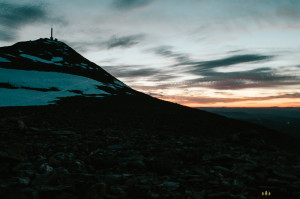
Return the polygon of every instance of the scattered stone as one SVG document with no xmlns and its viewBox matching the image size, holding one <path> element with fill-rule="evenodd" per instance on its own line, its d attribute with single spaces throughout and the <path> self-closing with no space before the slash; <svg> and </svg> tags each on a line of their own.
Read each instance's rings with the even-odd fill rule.
<svg viewBox="0 0 300 199">
<path fill-rule="evenodd" d="M 29 198 L 38 199 L 42 198 L 77 199 L 83 198 L 92 199 L 122 199 L 147 198 L 151 199 L 166 198 L 184 199 L 221 198 L 231 198 L 246 199 L 257 198 L 262 190 L 274 190 L 274 198 L 287 195 L 291 198 L 299 198 L 300 174 L 300 159 L 297 155 L 285 152 L 273 146 L 266 146 L 252 135 L 256 133 L 240 133 L 223 140 L 211 139 L 201 139 L 191 136 L 154 135 L 148 132 L 143 133 L 133 130 L 126 134 L 110 128 L 96 131 L 90 130 L 79 132 L 60 130 L 49 130 L 39 127 L 34 131 L 26 126 L 26 134 L 16 133 L 16 125 L 14 121 L 13 128 L 6 133 L 0 133 L 0 198 Z"/>
<path fill-rule="evenodd" d="M 53 172 L 54 168 L 53 170 L 53 167 L 49 166 L 47 163 L 43 163 L 40 167 L 40 171 L 43 173 L 49 173 Z"/>
</svg>

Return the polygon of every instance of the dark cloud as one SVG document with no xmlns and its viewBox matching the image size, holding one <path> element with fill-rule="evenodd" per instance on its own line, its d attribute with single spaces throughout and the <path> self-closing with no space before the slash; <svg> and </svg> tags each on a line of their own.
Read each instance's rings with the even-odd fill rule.
<svg viewBox="0 0 300 199">
<path fill-rule="evenodd" d="M 124 37 L 112 36 L 106 43 L 106 45 L 108 49 L 119 47 L 120 48 L 126 48 L 130 47 L 139 43 L 140 41 L 144 36 L 145 35 L 131 35 L 129 36 L 122 36 Z"/>
<path fill-rule="evenodd" d="M 254 54 L 248 54 L 244 55 L 236 55 L 229 57 L 221 59 L 205 61 L 195 62 L 190 62 L 180 63 L 177 65 L 191 65 L 196 67 L 207 68 L 215 68 L 224 66 L 228 66 L 245 63 L 252 62 L 256 62 L 261 61 L 268 60 L 274 57 L 275 56 L 270 56 Z"/>
<path fill-rule="evenodd" d="M 188 55 L 181 53 L 174 52 L 173 47 L 171 46 L 160 46 L 150 50 L 154 52 L 154 53 L 161 56 L 166 57 L 174 58 L 177 62 L 181 63 L 186 62 L 190 62 L 190 59 Z"/>
<path fill-rule="evenodd" d="M 171 79 L 176 78 L 177 76 L 170 74 L 166 71 L 164 71 L 160 69 L 142 66 L 102 66 L 103 68 L 113 75 L 118 78 L 127 78 L 127 82 L 131 80 L 133 80 L 137 78 L 142 78 L 150 82 L 157 82 L 161 81 L 162 82 Z"/>
<path fill-rule="evenodd" d="M 156 74 L 152 76 L 149 78 L 148 79 L 149 81 L 156 82 L 164 82 L 164 81 L 177 78 L 178 76 L 171 74 L 168 72 L 161 72 L 158 74 Z"/>
<path fill-rule="evenodd" d="M 6 41 L 10 41 L 14 39 L 16 36 L 14 32 L 10 32 L 9 34 L 9 32 L 4 30 L 0 30 L 0 40 Z"/>
<path fill-rule="evenodd" d="M 152 68 L 145 68 L 133 70 L 131 69 L 122 69 L 118 68 L 120 69 L 113 72 L 113 74 L 114 76 L 119 77 L 145 77 L 152 76 L 159 73 L 160 71 L 156 69 Z"/>
<path fill-rule="evenodd" d="M 244 71 L 234 72 L 217 72 L 212 69 L 200 70 L 191 69 L 190 73 L 201 75 L 205 77 L 195 79 L 187 82 L 182 87 L 206 87 L 223 90 L 224 89 L 230 89 L 228 90 L 251 88 L 261 88 L 274 87 L 286 85 L 299 85 L 300 78 L 296 76 L 290 75 L 281 75 L 277 73 L 275 69 L 269 68 L 260 68 L 256 69 Z"/>
<path fill-rule="evenodd" d="M 150 92 L 147 93 L 147 94 L 152 96 L 155 97 L 163 97 L 165 95 L 162 94 Z"/>
<path fill-rule="evenodd" d="M 289 20 L 291 20 L 297 23 L 300 17 L 299 8 L 300 10 L 300 2 L 297 0 L 286 0 L 281 2 L 281 5 L 279 4 L 276 9 L 276 15 L 281 18 L 285 18 Z"/>
<path fill-rule="evenodd" d="M 125 10 L 134 8 L 141 7 L 145 6 L 154 1 L 152 0 L 114 0 L 113 2 L 113 6 L 119 9 L 121 9 Z"/>
<path fill-rule="evenodd" d="M 45 23 L 49 22 L 62 23 L 64 20 L 61 18 L 56 18 L 51 16 L 49 11 L 47 10 L 47 6 L 43 5 L 21 4 L 17 4 L 5 2 L 0 2 L 0 24 L 1 28 L 0 37 L 1 40 L 7 40 L 5 41 L 16 39 L 19 28 L 28 24 L 37 23 Z"/>
<path fill-rule="evenodd" d="M 283 98 L 287 98 L 291 99 L 292 98 L 299 99 L 300 97 L 300 93 L 285 93 L 281 94 L 272 96 L 262 97 L 254 97 L 254 99 L 259 100 L 265 100 L 274 99 Z"/>
<path fill-rule="evenodd" d="M 37 5 L 21 5 L 6 3 L 0 3 L 0 24 L 7 27 L 13 27 L 13 28 L 21 26 L 30 23 L 38 21 L 42 21 L 46 19 L 47 17 L 47 12 L 44 7 Z"/>
</svg>

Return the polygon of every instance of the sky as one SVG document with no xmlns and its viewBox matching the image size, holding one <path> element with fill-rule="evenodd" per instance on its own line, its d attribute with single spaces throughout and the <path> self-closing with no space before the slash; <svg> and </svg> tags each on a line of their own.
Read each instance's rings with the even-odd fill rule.
<svg viewBox="0 0 300 199">
<path fill-rule="evenodd" d="M 54 27 L 54 36 L 131 87 L 137 90 L 158 98 L 193 107 L 300 107 L 300 0 L 294 0 L 71 0 L 54 0 L 50 1 L 40 0 L 0 0 L 0 46 L 11 45 L 19 41 L 34 40 L 40 38 L 50 37 L 50 28 Z"/>
</svg>

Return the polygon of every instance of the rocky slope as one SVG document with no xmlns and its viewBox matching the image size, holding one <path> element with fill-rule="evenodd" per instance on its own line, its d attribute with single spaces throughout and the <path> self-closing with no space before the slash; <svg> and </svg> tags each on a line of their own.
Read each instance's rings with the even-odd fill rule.
<svg viewBox="0 0 300 199">
<path fill-rule="evenodd" d="M 300 197 L 300 159 L 295 149 L 287 150 L 286 143 L 292 144 L 292 140 L 285 139 L 278 134 L 280 142 L 269 134 L 274 132 L 241 122 L 229 120 L 214 115 L 150 98 L 134 100 L 134 96 L 122 97 L 123 104 L 114 107 L 115 102 L 121 100 L 120 97 L 113 97 L 107 101 L 97 98 L 88 101 L 81 99 L 68 100 L 62 104 L 37 107 L 15 107 L 1 108 L 0 119 L 0 158 L 1 162 L 0 173 L 0 198 L 102 198 L 106 199 L 123 198 L 192 198 L 248 198 L 261 198 L 261 193 L 266 190 L 272 194 L 272 198 L 295 198 Z"/>
</svg>

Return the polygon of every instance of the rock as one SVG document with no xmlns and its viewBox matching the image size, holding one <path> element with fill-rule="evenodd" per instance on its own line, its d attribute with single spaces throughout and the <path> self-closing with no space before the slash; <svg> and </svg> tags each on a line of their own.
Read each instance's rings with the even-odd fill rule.
<svg viewBox="0 0 300 199">
<path fill-rule="evenodd" d="M 48 161 L 50 165 L 53 165 L 55 167 L 61 166 L 62 165 L 62 161 L 58 159 L 54 156 L 51 156 Z"/>
<path fill-rule="evenodd" d="M 17 166 L 17 165 L 23 161 L 22 157 L 21 157 L 18 155 L 17 155 L 11 151 L 0 151 L 0 177 L 3 176 L 8 176 L 11 172 L 13 168 Z"/>
<path fill-rule="evenodd" d="M 215 166 L 213 167 L 216 171 L 217 170 L 228 173 L 230 172 L 230 169 L 220 166 Z"/>
<path fill-rule="evenodd" d="M 106 188 L 106 184 L 104 183 L 99 183 L 92 185 L 87 191 L 85 194 L 84 198 L 87 199 L 100 199 L 104 198 L 104 195 L 105 197 L 107 191 Z"/>
<path fill-rule="evenodd" d="M 118 186 L 111 186 L 109 189 L 110 194 L 116 196 L 116 198 L 123 199 L 121 198 L 126 198 L 127 196 L 127 194 L 122 187 Z"/>
<path fill-rule="evenodd" d="M 160 194 L 151 192 L 148 193 L 148 194 L 150 198 L 155 199 L 159 199 L 160 198 Z"/>
<path fill-rule="evenodd" d="M 17 128 L 18 132 L 25 132 L 28 128 L 24 121 L 20 120 L 18 120 L 17 123 Z"/>
<path fill-rule="evenodd" d="M 34 189 L 30 188 L 25 188 L 20 191 L 20 192 L 22 195 L 23 196 L 19 198 L 21 198 L 28 199 L 26 198 L 31 199 L 39 199 L 38 191 Z"/>
<path fill-rule="evenodd" d="M 21 162 L 23 163 L 19 163 L 15 168 L 14 166 L 13 171 L 23 170 L 27 169 L 25 170 L 32 169 L 33 165 L 31 162 Z"/>
<path fill-rule="evenodd" d="M 29 185 L 30 181 L 30 178 L 26 177 L 25 178 L 21 178 L 17 177 L 16 179 L 18 180 L 18 184 L 21 185 L 25 186 Z"/>
<path fill-rule="evenodd" d="M 52 173 L 54 171 L 53 167 L 49 166 L 48 163 L 44 163 L 39 167 L 41 168 L 39 168 L 42 173 Z"/>
<path fill-rule="evenodd" d="M 96 178 L 97 179 L 100 181 L 102 180 L 103 181 L 108 185 L 112 185 L 121 183 L 121 182 L 123 178 L 123 176 L 119 174 L 108 174 L 104 175 L 97 175 Z"/>
<path fill-rule="evenodd" d="M 91 165 L 95 167 L 95 169 L 105 169 L 112 168 L 118 166 L 118 160 L 117 158 L 113 156 L 109 156 L 101 153 L 97 153 L 89 157 L 90 163 Z"/>
<path fill-rule="evenodd" d="M 166 157 L 162 156 L 160 157 L 156 157 L 152 159 L 146 159 L 145 161 L 148 168 L 152 171 L 158 173 L 156 174 L 164 175 L 168 175 L 173 173 L 176 166 L 176 162 L 175 164 L 174 159 L 171 159 L 171 157 Z"/>
<path fill-rule="evenodd" d="M 42 164 L 46 162 L 47 160 L 47 158 L 46 157 L 42 155 L 38 155 L 36 158 L 36 162 L 39 164 Z"/>
<path fill-rule="evenodd" d="M 109 145 L 108 148 L 110 150 L 121 150 L 125 147 L 124 146 L 119 144 L 114 144 L 116 145 Z"/>
<path fill-rule="evenodd" d="M 14 164 L 18 163 L 23 161 L 23 158 L 19 155 L 15 153 L 14 152 L 9 150 L 10 151 L 0 151 L 0 160 L 1 164 L 3 162 L 8 162 Z"/>
<path fill-rule="evenodd" d="M 280 172 L 276 170 L 273 170 L 273 172 L 276 176 L 281 178 L 284 179 L 291 181 L 296 181 L 298 178 L 294 175 L 289 174 Z"/>
<path fill-rule="evenodd" d="M 230 193 L 228 192 L 220 192 L 216 193 L 212 193 L 207 195 L 208 198 L 231 198 L 230 195 Z"/>
<path fill-rule="evenodd" d="M 42 198 L 50 199 L 55 198 L 61 198 L 63 199 L 71 197 L 69 196 L 71 195 L 73 199 L 77 197 L 75 196 L 67 193 L 70 192 L 71 192 L 71 186 L 66 185 L 52 186 L 48 186 L 42 185 L 44 186 L 40 186 L 36 187 L 37 190 L 39 194 L 39 197 Z"/>
<path fill-rule="evenodd" d="M 137 159 L 131 159 L 133 160 L 128 160 L 130 161 L 126 162 L 125 163 L 126 168 L 131 169 L 141 169 L 145 168 L 146 165 L 145 164 L 143 160 Z"/>
<path fill-rule="evenodd" d="M 278 186 L 282 186 L 286 187 L 289 183 L 288 181 L 281 180 L 272 178 L 268 178 L 270 179 L 267 179 L 268 184 L 271 185 Z"/>
<path fill-rule="evenodd" d="M 170 191 L 174 191 L 179 188 L 180 184 L 176 182 L 168 181 L 164 181 L 163 183 L 158 186 L 160 186 L 164 188 L 165 188 Z"/>
</svg>

